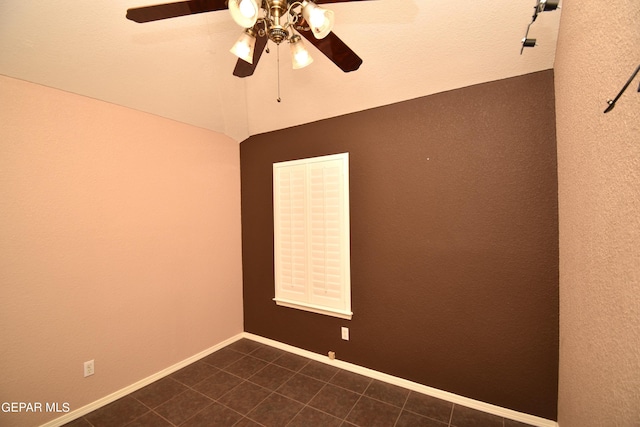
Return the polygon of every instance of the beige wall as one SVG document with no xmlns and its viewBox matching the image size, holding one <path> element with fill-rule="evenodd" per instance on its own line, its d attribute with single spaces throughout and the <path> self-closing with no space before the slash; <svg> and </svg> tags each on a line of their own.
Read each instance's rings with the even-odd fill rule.
<svg viewBox="0 0 640 427">
<path fill-rule="evenodd" d="M 83 97 L 0 76 L 0 328 L 2 335 L 0 350 L 0 402 L 69 402 L 71 411 L 132 384 L 215 345 L 243 330 L 241 269 L 239 144 L 223 135 Z M 33 426 L 61 414 L 0 414 L 0 425 Z M 96 375 L 83 379 L 83 361 L 95 359 Z"/>
<path fill-rule="evenodd" d="M 606 2 L 595 0 L 564 0 L 555 70 L 559 184 L 560 290 L 560 332 L 559 423 L 561 427 L 619 426 L 624 427 L 640 426 L 640 95 L 637 91 L 640 77 L 635 80 L 610 113 L 603 114 L 607 99 L 615 96 L 640 62 L 640 2 L 633 0 Z"/>
</svg>

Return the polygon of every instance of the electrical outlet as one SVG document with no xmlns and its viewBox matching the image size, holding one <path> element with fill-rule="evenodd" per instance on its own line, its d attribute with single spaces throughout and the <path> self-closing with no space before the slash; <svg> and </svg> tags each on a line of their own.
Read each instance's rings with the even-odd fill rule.
<svg viewBox="0 0 640 427">
<path fill-rule="evenodd" d="M 349 328 L 345 327 L 342 327 L 341 330 L 341 336 L 343 340 L 349 340 Z"/>
<path fill-rule="evenodd" d="M 92 360 L 84 362 L 84 377 L 87 377 L 92 375 L 95 373 L 94 360 Z"/>
</svg>

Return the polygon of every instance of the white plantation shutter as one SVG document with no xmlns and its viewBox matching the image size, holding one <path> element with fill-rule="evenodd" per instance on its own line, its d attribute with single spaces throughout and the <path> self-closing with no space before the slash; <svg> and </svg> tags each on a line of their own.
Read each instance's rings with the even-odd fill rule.
<svg viewBox="0 0 640 427">
<path fill-rule="evenodd" d="M 274 164 L 274 207 L 275 299 L 276 304 L 351 319 L 350 282 L 349 208 L 348 153 L 278 163 Z"/>
<path fill-rule="evenodd" d="M 281 297 L 292 300 L 307 299 L 306 277 L 307 273 L 307 260 L 304 255 L 307 244 L 306 218 L 307 214 L 306 203 L 306 168 L 302 166 L 288 168 L 280 171 L 277 189 L 280 195 L 280 208 L 276 226 L 279 231 L 280 238 L 277 245 L 280 262 L 279 274 Z"/>
</svg>

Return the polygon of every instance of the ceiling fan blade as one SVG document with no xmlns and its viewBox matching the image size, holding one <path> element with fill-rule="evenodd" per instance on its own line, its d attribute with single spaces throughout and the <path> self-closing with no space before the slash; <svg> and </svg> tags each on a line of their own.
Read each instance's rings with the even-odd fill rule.
<svg viewBox="0 0 640 427">
<path fill-rule="evenodd" d="M 242 59 L 238 59 L 235 67 L 232 75 L 242 78 L 247 77 L 253 75 L 254 71 L 263 52 L 267 43 L 268 39 L 266 35 L 260 36 L 258 34 L 256 42 L 254 49 L 253 59 L 253 63 L 251 64 L 247 62 Z"/>
<path fill-rule="evenodd" d="M 297 29 L 303 37 L 304 37 L 319 50 L 329 59 L 337 65 L 345 73 L 357 70 L 364 61 L 340 39 L 335 33 L 331 32 L 324 38 L 317 40 L 309 29 Z"/>
<path fill-rule="evenodd" d="M 186 1 L 155 5 L 128 9 L 126 15 L 127 19 L 140 23 L 148 22 L 200 13 L 227 9 L 227 0 L 190 0 Z"/>
</svg>

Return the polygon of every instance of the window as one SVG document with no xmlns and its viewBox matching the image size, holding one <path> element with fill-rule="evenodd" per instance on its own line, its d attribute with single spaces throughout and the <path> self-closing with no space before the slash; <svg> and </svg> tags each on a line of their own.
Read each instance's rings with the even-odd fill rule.
<svg viewBox="0 0 640 427">
<path fill-rule="evenodd" d="M 277 163 L 273 165 L 274 215 L 275 301 L 278 305 L 344 318 L 351 320 L 349 216 L 349 192 L 348 153 Z"/>
</svg>

